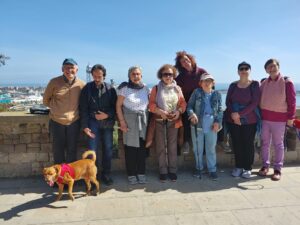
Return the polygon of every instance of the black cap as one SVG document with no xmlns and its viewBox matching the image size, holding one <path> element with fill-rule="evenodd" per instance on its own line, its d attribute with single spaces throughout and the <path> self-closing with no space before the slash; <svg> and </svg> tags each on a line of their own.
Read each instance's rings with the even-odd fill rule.
<svg viewBox="0 0 300 225">
<path fill-rule="evenodd" d="M 251 65 L 248 63 L 244 61 L 239 64 L 238 65 L 238 69 L 239 71 L 240 67 L 245 66 L 249 67 L 250 71 L 251 69 Z"/>
</svg>

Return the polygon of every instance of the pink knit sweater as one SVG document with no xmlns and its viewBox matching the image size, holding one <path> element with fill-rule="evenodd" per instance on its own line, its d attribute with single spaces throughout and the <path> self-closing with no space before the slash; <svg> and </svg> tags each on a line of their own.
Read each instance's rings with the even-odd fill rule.
<svg viewBox="0 0 300 225">
<path fill-rule="evenodd" d="M 285 80 L 280 74 L 274 81 L 270 77 L 263 81 L 261 85 L 261 97 L 260 106 L 262 113 L 262 119 L 265 120 L 279 122 L 285 122 L 289 119 L 295 118 L 296 102 L 296 95 L 293 83 L 289 79 Z"/>
</svg>

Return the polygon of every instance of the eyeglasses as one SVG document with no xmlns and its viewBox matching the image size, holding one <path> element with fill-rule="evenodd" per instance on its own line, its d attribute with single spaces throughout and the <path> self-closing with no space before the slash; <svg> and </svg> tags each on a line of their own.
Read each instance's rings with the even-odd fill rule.
<svg viewBox="0 0 300 225">
<path fill-rule="evenodd" d="M 249 67 L 243 67 L 239 68 L 239 71 L 248 71 L 249 69 Z"/>
<path fill-rule="evenodd" d="M 173 77 L 173 73 L 162 73 L 162 76 L 165 77 Z"/>
</svg>

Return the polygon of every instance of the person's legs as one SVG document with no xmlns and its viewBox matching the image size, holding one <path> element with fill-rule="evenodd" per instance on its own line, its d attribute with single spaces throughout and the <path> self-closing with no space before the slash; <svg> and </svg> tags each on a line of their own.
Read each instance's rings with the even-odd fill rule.
<svg viewBox="0 0 300 225">
<path fill-rule="evenodd" d="M 205 143 L 206 155 L 207 166 L 209 173 L 216 172 L 216 147 L 217 137 L 217 133 L 216 133 L 211 130 L 211 131 L 207 132 L 209 133 L 204 134 Z"/>
<path fill-rule="evenodd" d="M 50 119 L 49 124 L 50 132 L 52 136 L 53 140 L 52 141 L 52 147 L 54 162 L 56 164 L 60 164 L 64 162 L 65 162 L 65 153 L 66 135 L 65 126 L 58 123 Z"/>
<path fill-rule="evenodd" d="M 178 132 L 178 128 L 175 128 L 175 124 L 176 123 L 172 122 L 168 124 L 168 130 L 167 134 L 168 134 L 167 140 L 168 152 L 168 172 L 171 173 L 175 173 L 176 175 L 177 169 L 177 142 Z"/>
<path fill-rule="evenodd" d="M 125 154 L 125 159 L 127 174 L 129 176 L 136 176 L 136 166 L 137 158 L 136 160 L 137 152 L 137 148 L 125 145 L 124 144 Z"/>
<path fill-rule="evenodd" d="M 181 146 L 181 150 L 184 154 L 188 154 L 190 149 L 191 132 L 190 127 L 190 121 L 189 121 L 187 112 L 185 112 L 182 114 L 183 130 L 183 145 Z"/>
<path fill-rule="evenodd" d="M 96 152 L 96 165 L 98 169 L 98 174 L 99 174 L 101 166 L 100 161 L 101 156 L 99 150 L 99 141 L 100 137 L 99 130 L 99 125 L 96 119 L 90 119 L 88 123 L 89 128 L 94 135 L 95 133 L 95 138 L 92 138 L 88 137 L 88 149 Z"/>
<path fill-rule="evenodd" d="M 88 137 L 88 149 L 91 150 L 96 151 L 98 147 L 99 141 L 99 126 L 97 121 L 92 119 L 90 120 L 89 120 L 88 124 L 89 128 L 94 135 L 95 133 L 95 138 L 92 138 Z"/>
<path fill-rule="evenodd" d="M 262 128 L 261 139 L 262 143 L 261 150 L 261 154 L 263 163 L 263 167 L 268 168 L 269 168 L 270 164 L 270 152 L 271 134 L 271 123 L 272 122 L 263 120 L 262 123 Z"/>
<path fill-rule="evenodd" d="M 184 141 L 185 143 L 190 141 L 191 136 L 190 129 L 190 121 L 189 121 L 187 112 L 184 112 L 182 115 L 182 120 L 184 128 Z"/>
<path fill-rule="evenodd" d="M 281 170 L 282 166 L 283 168 L 284 152 L 284 141 L 285 129 L 286 123 L 284 122 L 272 122 L 271 127 L 272 137 L 272 141 L 274 148 L 274 170 L 282 171 Z"/>
<path fill-rule="evenodd" d="M 100 137 L 102 141 L 103 145 L 102 154 L 102 166 L 103 172 L 102 170 L 102 175 L 109 175 L 111 171 L 111 165 L 113 146 L 113 129 L 100 129 Z"/>
<path fill-rule="evenodd" d="M 243 169 L 246 170 L 252 170 L 252 166 L 254 159 L 254 139 L 256 131 L 256 124 L 251 124 L 249 125 L 242 125 L 241 128 L 241 137 L 243 145 L 243 151 L 241 156 Z"/>
<path fill-rule="evenodd" d="M 168 173 L 167 164 L 168 166 L 166 155 L 166 146 L 167 144 L 165 138 L 166 138 L 165 135 L 166 130 L 164 129 L 167 129 L 163 121 L 156 121 L 155 134 L 155 146 L 158 159 L 159 166 L 159 170 L 160 174 L 166 174 Z"/>
<path fill-rule="evenodd" d="M 145 142 L 141 137 L 140 140 L 140 147 L 138 148 L 136 154 L 137 152 L 137 166 L 136 170 L 138 175 L 145 175 L 145 169 L 146 153 Z"/>
<path fill-rule="evenodd" d="M 230 123 L 229 125 L 232 142 L 232 145 L 235 156 L 235 167 L 240 169 L 243 168 L 242 161 L 243 161 L 242 159 L 243 155 L 242 150 L 244 146 L 243 145 L 241 138 L 241 129 L 239 125 L 233 124 Z"/>
<path fill-rule="evenodd" d="M 66 160 L 68 162 L 72 162 L 76 161 L 77 157 L 77 145 L 80 129 L 80 120 L 78 120 L 67 126 L 66 130 L 67 144 L 66 149 L 67 147 Z"/>
</svg>

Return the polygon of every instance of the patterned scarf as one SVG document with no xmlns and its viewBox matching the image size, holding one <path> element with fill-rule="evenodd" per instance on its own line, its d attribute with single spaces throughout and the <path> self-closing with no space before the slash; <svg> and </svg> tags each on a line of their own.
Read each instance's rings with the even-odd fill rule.
<svg viewBox="0 0 300 225">
<path fill-rule="evenodd" d="M 161 80 L 157 86 L 156 103 L 159 108 L 168 112 L 171 112 L 175 110 L 178 102 L 178 94 L 179 92 L 178 87 L 175 80 L 173 80 L 171 84 L 167 85 L 162 81 Z M 176 97 L 168 101 L 166 101 L 165 97 L 171 97 L 169 96 L 173 97 L 174 95 L 172 96 L 172 92 L 173 90 L 175 94 L 176 92 Z"/>
</svg>

